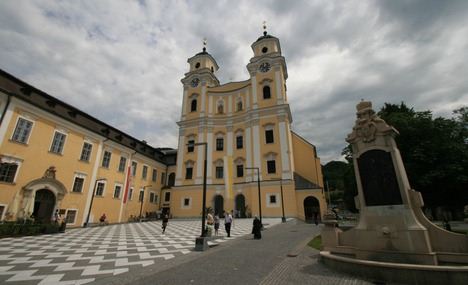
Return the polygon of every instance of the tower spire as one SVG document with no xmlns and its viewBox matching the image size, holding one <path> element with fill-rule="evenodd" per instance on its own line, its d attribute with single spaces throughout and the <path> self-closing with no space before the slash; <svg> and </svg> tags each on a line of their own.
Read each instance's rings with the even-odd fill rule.
<svg viewBox="0 0 468 285">
<path fill-rule="evenodd" d="M 203 52 L 206 52 L 207 39 L 205 37 L 203 40 Z"/>
<path fill-rule="evenodd" d="M 263 21 L 263 31 L 264 29 L 263 33 L 265 37 L 267 34 L 267 30 L 266 32 L 267 26 L 266 25 L 266 21 Z"/>
</svg>

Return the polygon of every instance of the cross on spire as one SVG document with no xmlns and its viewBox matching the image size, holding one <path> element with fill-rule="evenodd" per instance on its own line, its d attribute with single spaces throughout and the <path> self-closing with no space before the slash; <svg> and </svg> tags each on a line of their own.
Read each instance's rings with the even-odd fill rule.
<svg viewBox="0 0 468 285">
<path fill-rule="evenodd" d="M 266 27 L 267 29 L 266 22 L 267 21 L 263 21 L 263 31 L 264 29 L 263 33 L 265 37 L 267 34 Z"/>
<path fill-rule="evenodd" d="M 207 39 L 205 37 L 203 40 L 203 52 L 206 52 Z"/>
</svg>

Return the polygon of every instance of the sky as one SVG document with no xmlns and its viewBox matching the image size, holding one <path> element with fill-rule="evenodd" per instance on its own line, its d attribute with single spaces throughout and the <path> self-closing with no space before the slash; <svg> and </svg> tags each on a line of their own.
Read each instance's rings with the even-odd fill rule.
<svg viewBox="0 0 468 285">
<path fill-rule="evenodd" d="M 188 69 L 188 58 L 201 51 L 203 38 L 207 38 L 207 50 L 216 60 L 220 68 L 216 74 L 221 83 L 250 79 L 246 66 L 253 55 L 250 45 L 262 34 L 262 23 L 266 20 L 268 33 L 279 38 L 288 69 L 288 98 L 293 118 L 292 129 L 317 147 L 322 163 L 339 159 L 355 120 L 355 105 L 362 99 L 371 101 L 376 111 L 386 102 L 398 104 L 403 101 L 417 111 L 432 110 L 435 116 L 452 117 L 452 111 L 468 103 L 468 1 L 410 0 L 381 0 L 331 1 L 327 0 L 281 1 L 169 1 L 131 0 L 46 1 L 2 0 L 0 4 L 0 68 L 57 98 L 155 147 L 177 147 L 178 128 L 176 122 L 180 119 L 183 89 L 181 81 Z"/>
</svg>

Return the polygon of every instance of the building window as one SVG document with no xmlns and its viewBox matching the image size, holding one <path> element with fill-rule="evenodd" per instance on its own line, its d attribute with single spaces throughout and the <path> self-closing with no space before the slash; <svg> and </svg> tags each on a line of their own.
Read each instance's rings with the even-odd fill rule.
<svg viewBox="0 0 468 285">
<path fill-rule="evenodd" d="M 143 167 L 142 174 L 142 179 L 146 179 L 145 180 L 147 179 L 148 166 L 144 165 Z"/>
<path fill-rule="evenodd" d="M 242 101 L 238 101 L 240 102 L 237 102 L 237 111 L 242 111 L 243 110 L 243 106 Z"/>
<path fill-rule="evenodd" d="M 197 100 L 195 99 L 194 98 L 191 102 L 191 112 L 195 112 L 197 109 Z"/>
<path fill-rule="evenodd" d="M 189 207 L 190 205 L 190 198 L 184 198 L 183 202 L 183 206 L 185 207 Z"/>
<path fill-rule="evenodd" d="M 12 163 L 2 162 L 0 165 L 0 182 L 2 182 L 13 183 L 15 178 L 18 167 L 18 164 L 16 163 Z"/>
<path fill-rule="evenodd" d="M 92 150 L 92 144 L 85 142 L 84 142 L 80 158 L 81 161 L 89 161 L 90 159 L 91 154 Z"/>
<path fill-rule="evenodd" d="M 155 193 L 154 192 L 150 192 L 149 201 L 151 203 L 155 203 L 157 202 Z"/>
<path fill-rule="evenodd" d="M 12 140 L 18 142 L 26 144 L 28 140 L 33 124 L 34 123 L 30 121 L 22 118 L 19 118 L 12 137 Z"/>
<path fill-rule="evenodd" d="M 216 169 L 216 178 L 218 179 L 222 179 L 223 177 L 223 166 L 217 166 Z"/>
<path fill-rule="evenodd" d="M 107 151 L 105 151 L 103 157 L 102 163 L 102 167 L 107 168 L 109 168 L 111 157 L 111 152 Z"/>
<path fill-rule="evenodd" d="M 166 173 L 162 173 L 161 176 L 161 184 L 164 185 L 165 185 L 165 183 Z"/>
<path fill-rule="evenodd" d="M 139 196 L 138 202 L 139 200 L 139 202 L 143 202 L 144 196 L 144 189 L 140 189 Z"/>
<path fill-rule="evenodd" d="M 224 139 L 222 138 L 217 138 L 216 141 L 216 150 L 219 151 L 223 151 L 224 145 Z"/>
<path fill-rule="evenodd" d="M 277 203 L 277 199 L 276 195 L 269 195 L 269 203 L 271 204 L 275 204 Z"/>
<path fill-rule="evenodd" d="M 268 86 L 264 86 L 263 89 L 263 99 L 270 99 L 271 97 L 270 87 Z"/>
<path fill-rule="evenodd" d="M 54 136 L 53 141 L 51 146 L 50 151 L 54 153 L 60 154 L 62 153 L 66 137 L 66 136 L 67 135 L 57 131 L 54 134 Z"/>
<path fill-rule="evenodd" d="M 114 193 L 113 197 L 119 199 L 122 191 L 122 185 L 115 185 L 114 192 Z"/>
<path fill-rule="evenodd" d="M 130 188 L 128 196 L 128 200 L 132 200 L 133 194 L 133 189 L 134 191 L 133 187 L 131 188 Z"/>
<path fill-rule="evenodd" d="M 273 130 L 266 130 L 265 133 L 266 142 L 267 144 L 271 143 L 275 143 L 274 142 Z"/>
<path fill-rule="evenodd" d="M 267 166 L 268 172 L 269 174 L 276 173 L 276 169 L 275 160 L 268 160 L 267 162 Z"/>
<path fill-rule="evenodd" d="M 95 196 L 101 196 L 101 198 L 104 194 L 105 187 L 105 183 L 103 182 L 98 182 L 96 188 Z"/>
<path fill-rule="evenodd" d="M 193 168 L 192 166 L 188 167 L 188 165 L 186 168 L 186 172 L 185 179 L 192 179 L 193 172 Z"/>
<path fill-rule="evenodd" d="M 132 162 L 132 166 L 131 171 L 132 169 L 131 173 L 132 171 L 132 176 L 136 176 L 137 166 L 137 162 L 133 161 Z"/>
<path fill-rule="evenodd" d="M 157 181 L 157 170 L 155 169 L 153 169 L 152 174 L 152 180 L 153 182 Z"/>
<path fill-rule="evenodd" d="M 79 193 L 81 193 L 83 189 L 84 181 L 84 177 L 80 176 L 75 176 L 74 183 L 72 188 L 72 192 Z"/>
<path fill-rule="evenodd" d="M 65 221 L 68 224 L 74 224 L 76 219 L 77 210 L 68 210 L 67 213 Z"/>
<path fill-rule="evenodd" d="M 237 172 L 237 177 L 243 177 L 244 175 L 244 168 L 242 164 L 240 164 L 236 166 Z"/>
<path fill-rule="evenodd" d="M 123 157 L 123 155 L 120 159 L 119 166 L 118 165 L 118 170 L 119 172 L 123 172 L 125 171 L 126 159 L 127 161 L 126 157 Z"/>
<path fill-rule="evenodd" d="M 165 195 L 165 199 L 164 200 L 165 202 L 169 202 L 170 200 L 170 195 L 171 197 L 170 192 L 166 192 Z"/>
<path fill-rule="evenodd" d="M 243 147 L 243 136 L 236 136 L 236 148 L 238 149 L 242 149 Z"/>
<path fill-rule="evenodd" d="M 187 151 L 189 152 L 193 152 L 194 150 L 194 145 L 195 141 L 193 140 L 188 140 Z"/>
</svg>

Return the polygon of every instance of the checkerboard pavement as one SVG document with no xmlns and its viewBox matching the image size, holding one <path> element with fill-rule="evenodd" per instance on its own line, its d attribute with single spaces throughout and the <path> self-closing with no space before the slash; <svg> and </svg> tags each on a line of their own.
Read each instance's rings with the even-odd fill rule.
<svg viewBox="0 0 468 285">
<path fill-rule="evenodd" d="M 201 222 L 197 220 L 170 220 L 165 235 L 161 231 L 161 222 L 133 223 L 81 229 L 72 229 L 62 234 L 47 235 L 0 239 L 0 284 L 19 284 L 23 285 L 36 284 L 83 284 L 92 282 L 100 278 L 126 273 L 133 267 L 144 267 L 193 252 L 195 239 L 200 233 Z M 208 242 L 209 245 L 216 245 L 251 233 L 252 219 L 236 219 L 231 232 L 231 238 L 226 237 L 223 224 L 220 225 L 219 236 Z M 281 219 L 263 219 L 266 228 L 280 223 Z"/>
</svg>

